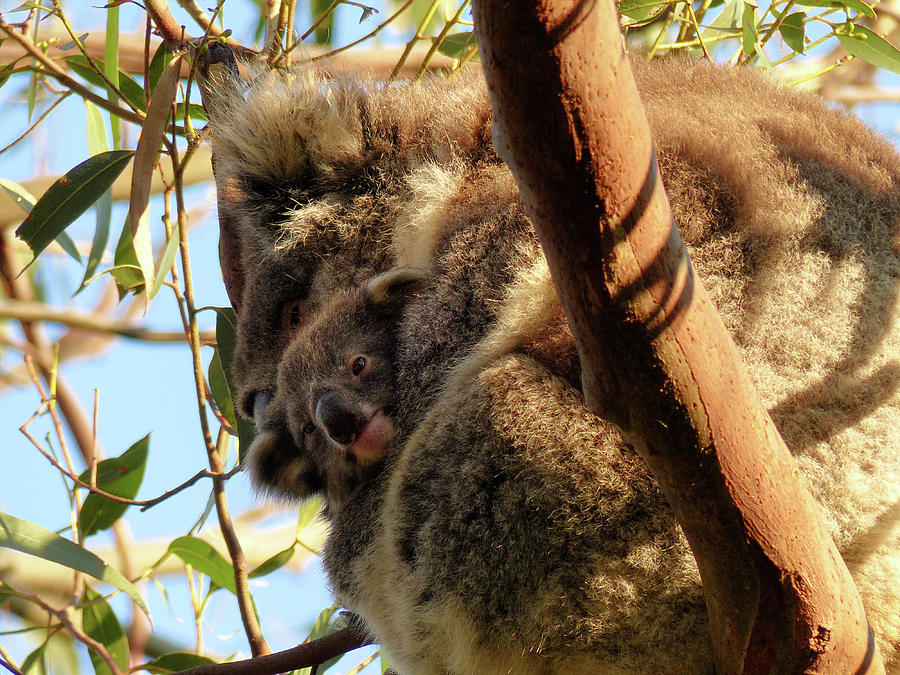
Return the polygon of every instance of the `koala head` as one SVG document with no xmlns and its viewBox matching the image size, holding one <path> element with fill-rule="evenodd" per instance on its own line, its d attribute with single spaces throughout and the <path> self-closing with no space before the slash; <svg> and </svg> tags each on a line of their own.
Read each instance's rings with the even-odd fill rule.
<svg viewBox="0 0 900 675">
<path fill-rule="evenodd" d="M 330 508 L 338 508 L 364 478 L 375 473 L 395 443 L 396 387 L 394 365 L 397 327 L 408 299 L 425 280 L 424 272 L 402 267 L 374 277 L 362 286 L 336 292 L 330 302 L 319 309 L 292 337 L 278 368 L 276 392 L 271 400 L 257 398 L 257 416 L 260 432 L 249 453 L 255 482 L 264 489 L 284 497 L 301 499 L 322 492 Z"/>
</svg>

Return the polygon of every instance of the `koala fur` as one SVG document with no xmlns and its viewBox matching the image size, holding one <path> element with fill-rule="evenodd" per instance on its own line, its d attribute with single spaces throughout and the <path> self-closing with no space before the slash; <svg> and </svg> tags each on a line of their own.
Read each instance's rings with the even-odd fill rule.
<svg viewBox="0 0 900 675">
<path fill-rule="evenodd" d="M 338 601 L 360 616 L 400 673 L 705 672 L 713 670 L 704 603 L 695 561 L 670 509 L 643 464 L 613 426 L 586 411 L 581 397 L 577 356 L 514 181 L 490 145 L 491 112 L 483 81 L 476 72 L 408 87 L 330 80 L 306 70 L 287 76 L 261 73 L 242 96 L 223 93 L 211 121 L 221 222 L 236 234 L 242 283 L 231 287 L 239 318 L 235 373 L 244 414 L 256 413 L 267 439 L 254 447 L 257 477 L 276 493 L 293 499 L 318 489 L 331 501 L 325 564 Z M 858 586 L 888 671 L 900 668 L 900 195 L 900 156 L 851 115 L 748 70 L 664 60 L 634 67 L 672 209 L 693 263 L 741 351 L 751 377 L 794 457 Z M 311 326 L 326 317 L 324 334 L 339 335 L 342 320 L 357 339 L 361 328 L 392 332 L 393 441 L 377 461 L 357 464 L 337 492 L 295 470 L 299 463 L 321 472 L 322 438 L 308 450 L 291 425 L 290 406 L 302 406 L 304 381 L 295 359 L 297 324 L 308 345 L 318 341 Z M 430 280 L 384 325 L 329 310 L 375 275 L 397 266 L 426 269 Z"/>
</svg>

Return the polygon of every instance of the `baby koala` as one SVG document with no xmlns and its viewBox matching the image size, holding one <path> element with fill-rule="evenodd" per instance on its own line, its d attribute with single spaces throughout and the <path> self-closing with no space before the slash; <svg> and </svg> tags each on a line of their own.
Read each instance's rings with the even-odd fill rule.
<svg viewBox="0 0 900 675">
<path fill-rule="evenodd" d="M 398 268 L 369 279 L 363 286 L 337 292 L 329 303 L 317 310 L 292 337 L 279 368 L 276 393 L 259 422 L 259 434 L 250 449 L 250 464 L 255 483 L 264 490 L 289 499 L 304 499 L 316 493 L 324 495 L 327 512 L 339 509 L 366 478 L 374 474 L 394 442 L 396 431 L 393 419 L 396 402 L 395 372 L 393 368 L 396 331 L 406 303 L 427 277 L 423 271 L 411 268 Z"/>
</svg>

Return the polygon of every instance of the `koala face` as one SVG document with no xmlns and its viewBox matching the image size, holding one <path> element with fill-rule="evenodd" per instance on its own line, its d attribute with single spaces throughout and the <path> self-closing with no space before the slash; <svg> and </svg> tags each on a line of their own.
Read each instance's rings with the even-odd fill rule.
<svg viewBox="0 0 900 675">
<path fill-rule="evenodd" d="M 261 432 L 250 452 L 256 483 L 282 496 L 299 499 L 321 491 L 332 505 L 341 502 L 366 475 L 376 471 L 395 441 L 396 388 L 393 365 L 396 327 L 408 292 L 420 278 L 405 271 L 379 276 L 362 288 L 340 291 L 293 334 L 278 368 L 276 392 L 271 402 L 257 396 L 256 403 Z"/>
</svg>

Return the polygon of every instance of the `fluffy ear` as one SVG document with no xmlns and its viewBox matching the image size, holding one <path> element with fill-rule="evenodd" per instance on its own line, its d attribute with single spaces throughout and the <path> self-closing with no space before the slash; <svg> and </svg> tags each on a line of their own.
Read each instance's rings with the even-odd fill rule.
<svg viewBox="0 0 900 675">
<path fill-rule="evenodd" d="M 405 267 L 392 269 L 368 280 L 365 286 L 365 295 L 376 304 L 390 303 L 403 300 L 411 293 L 419 289 L 430 278 L 428 272 L 419 268 Z"/>
</svg>

